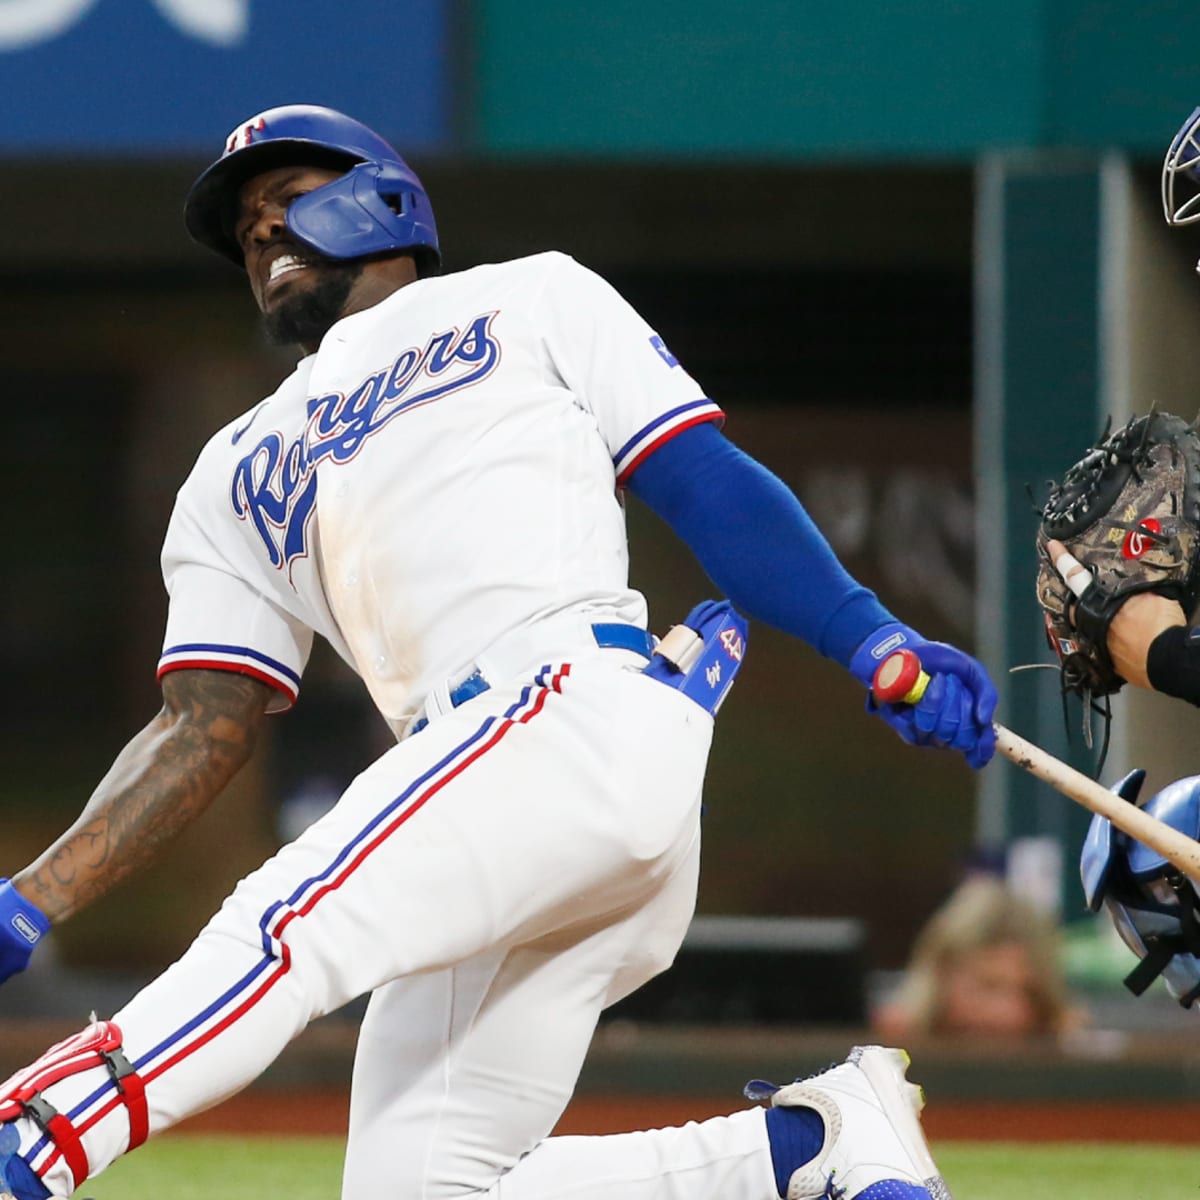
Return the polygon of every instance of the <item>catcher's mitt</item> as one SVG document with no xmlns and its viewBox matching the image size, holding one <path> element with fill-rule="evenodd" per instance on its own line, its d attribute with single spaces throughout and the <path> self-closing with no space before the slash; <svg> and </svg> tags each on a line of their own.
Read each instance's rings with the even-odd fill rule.
<svg viewBox="0 0 1200 1200">
<path fill-rule="evenodd" d="M 1190 617 L 1200 594 L 1200 434 L 1184 420 L 1161 412 L 1135 418 L 1101 441 L 1065 473 L 1061 483 L 1051 484 L 1037 537 L 1038 564 L 1037 593 L 1044 616 L 1048 641 L 1060 660 L 1064 689 L 1081 695 L 1086 701 L 1118 691 L 1125 681 L 1116 671 L 1107 649 L 1107 629 L 1123 602 L 1134 593 L 1152 590 L 1177 600 Z M 1051 562 L 1045 545 L 1056 538 L 1093 573 L 1093 583 L 1077 600 Z"/>
</svg>

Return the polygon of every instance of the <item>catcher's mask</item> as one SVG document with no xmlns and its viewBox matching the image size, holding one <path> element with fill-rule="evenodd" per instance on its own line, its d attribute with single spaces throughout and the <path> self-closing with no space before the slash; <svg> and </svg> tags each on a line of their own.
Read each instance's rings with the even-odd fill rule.
<svg viewBox="0 0 1200 1200">
<path fill-rule="evenodd" d="M 1115 828 L 1108 819 L 1097 814 L 1093 817 L 1081 856 L 1080 870 L 1086 901 L 1092 912 L 1106 907 L 1122 940 L 1142 960 L 1124 982 L 1138 996 L 1161 974 L 1179 1003 L 1188 1008 L 1200 995 L 1200 899 L 1196 882 L 1158 853 Z M 1143 806 L 1143 811 L 1193 839 L 1200 839 L 1200 776 L 1182 778 L 1162 789 Z M 1138 768 L 1109 789 L 1131 803 L 1135 803 L 1146 773 Z"/>
<path fill-rule="evenodd" d="M 1167 151 L 1162 168 L 1162 199 L 1164 216 L 1168 224 L 1175 226 L 1190 224 L 1200 220 L 1200 106 L 1194 110 L 1174 137 Z"/>
<path fill-rule="evenodd" d="M 268 110 L 239 125 L 229 136 L 222 154 L 195 182 L 185 204 L 185 225 L 194 239 L 241 266 L 244 259 L 232 231 L 239 189 L 252 176 L 281 166 L 304 165 L 344 170 L 345 174 L 293 201 L 284 216 L 289 232 L 299 242 L 329 259 L 347 260 L 396 251 L 411 251 L 422 276 L 436 273 L 440 260 L 438 238 L 431 203 L 417 176 L 388 142 L 363 124 L 331 109 L 310 105 L 290 105 Z"/>
</svg>

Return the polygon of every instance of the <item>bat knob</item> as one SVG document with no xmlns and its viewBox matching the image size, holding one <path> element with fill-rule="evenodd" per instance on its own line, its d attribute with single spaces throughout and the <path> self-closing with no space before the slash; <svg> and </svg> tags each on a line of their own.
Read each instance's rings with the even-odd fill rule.
<svg viewBox="0 0 1200 1200">
<path fill-rule="evenodd" d="M 902 649 L 889 655 L 876 670 L 872 683 L 872 694 L 877 702 L 915 704 L 921 699 L 930 681 L 930 676 L 922 669 L 920 660 L 914 650 Z"/>
</svg>

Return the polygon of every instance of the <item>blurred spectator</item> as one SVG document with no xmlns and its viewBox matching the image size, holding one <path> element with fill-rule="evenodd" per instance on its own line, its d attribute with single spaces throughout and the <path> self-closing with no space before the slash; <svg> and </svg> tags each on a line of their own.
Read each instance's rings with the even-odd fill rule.
<svg viewBox="0 0 1200 1200">
<path fill-rule="evenodd" d="M 955 890 L 918 935 L 908 967 L 896 992 L 874 1014 L 875 1031 L 886 1041 L 924 1034 L 931 1036 L 973 1034 L 1013 1037 L 1054 1035 L 1079 1027 L 1083 1013 L 1070 1005 L 1061 964 L 1058 927 L 1050 916 L 1013 892 L 999 877 L 973 874 Z"/>
</svg>

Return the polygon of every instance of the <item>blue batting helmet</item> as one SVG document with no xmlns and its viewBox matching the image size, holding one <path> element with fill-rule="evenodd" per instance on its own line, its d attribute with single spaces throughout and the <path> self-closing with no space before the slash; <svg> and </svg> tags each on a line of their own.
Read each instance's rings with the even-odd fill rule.
<svg viewBox="0 0 1200 1200">
<path fill-rule="evenodd" d="M 184 218 L 191 237 L 241 266 L 244 258 L 233 232 L 238 192 L 247 180 L 261 172 L 288 165 L 326 166 L 346 170 L 344 175 L 292 201 L 285 215 L 287 227 L 296 240 L 327 258 L 352 259 L 392 251 L 414 250 L 422 276 L 441 263 L 433 210 L 420 181 L 390 144 L 364 125 L 332 109 L 310 105 L 288 105 L 267 110 L 237 127 L 228 137 L 222 156 L 199 176 L 186 199 Z"/>
</svg>

